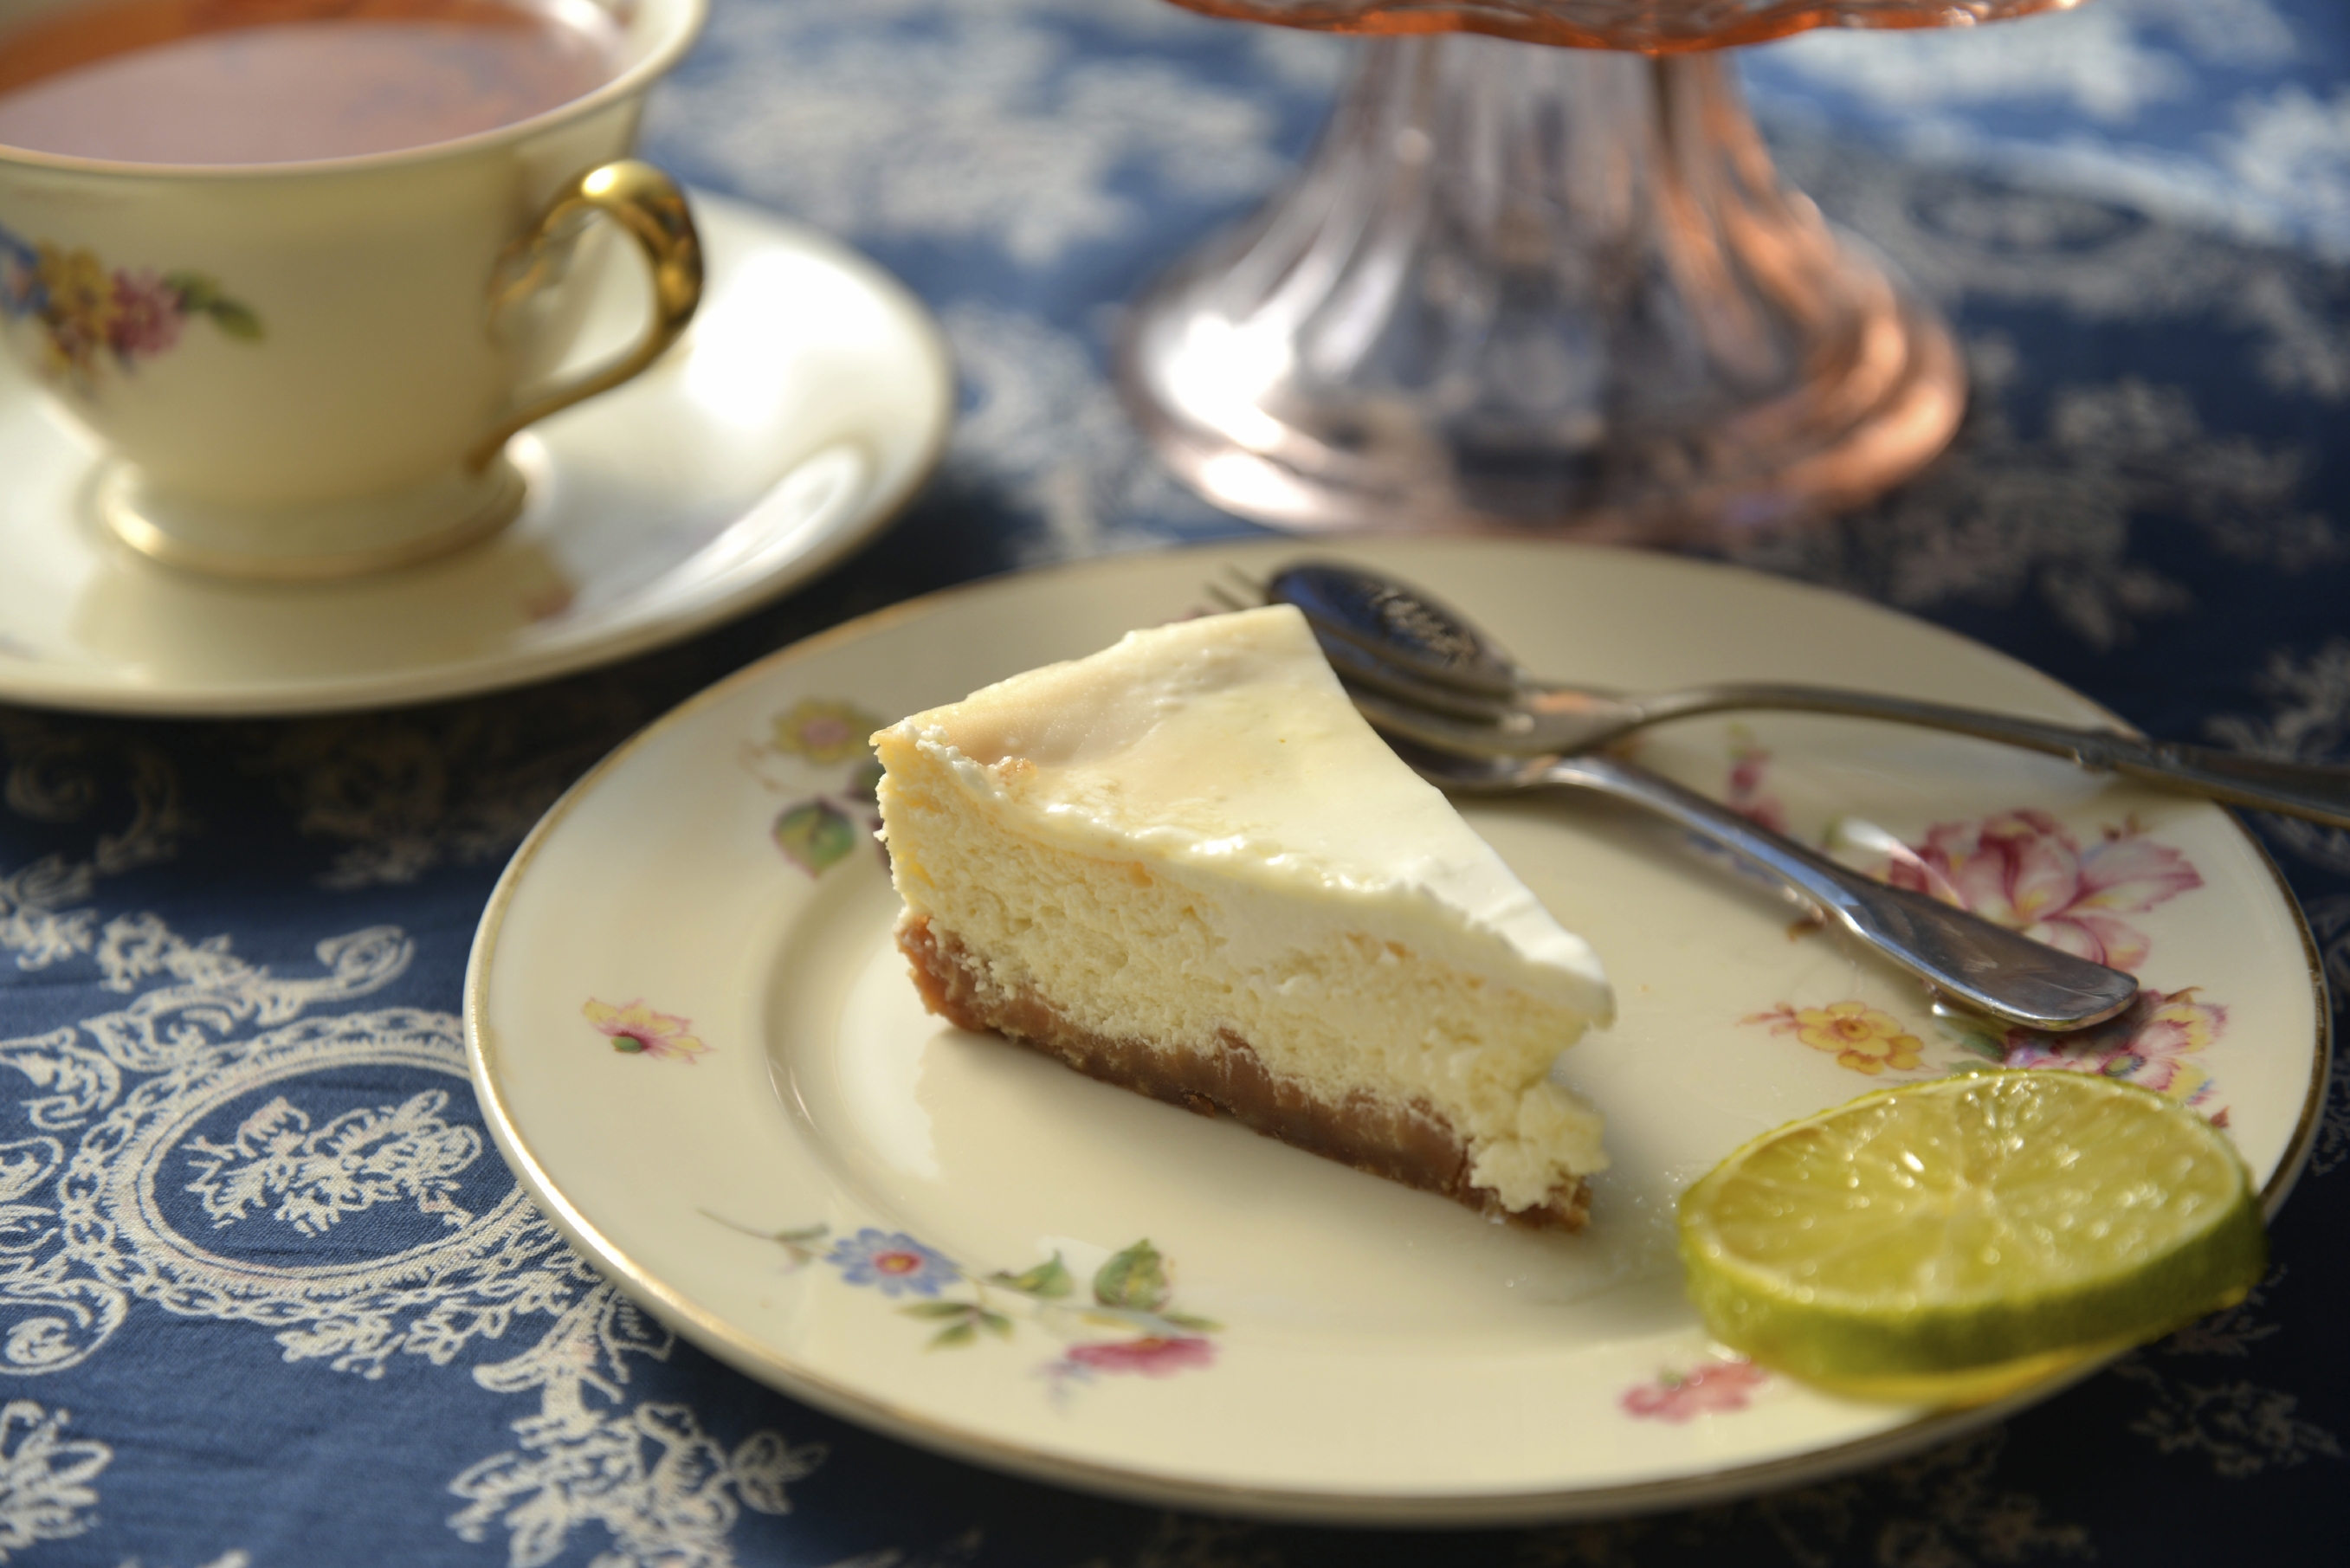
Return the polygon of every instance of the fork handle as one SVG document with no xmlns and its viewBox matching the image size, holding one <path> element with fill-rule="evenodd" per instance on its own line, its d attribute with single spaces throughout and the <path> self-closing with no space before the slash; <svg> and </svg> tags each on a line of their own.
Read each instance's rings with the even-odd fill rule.
<svg viewBox="0 0 2350 1568">
<path fill-rule="evenodd" d="M 1873 880 L 1648 770 L 1602 753 L 1556 758 L 1544 768 L 1544 782 L 1599 792 L 1657 813 L 1783 886 L 1906 970 L 1971 1011 L 2033 1029 L 2063 1032 L 2101 1023 L 2127 1006 L 2139 991 L 2135 976 L 2075 957 L 1930 898 Z"/>
<path fill-rule="evenodd" d="M 1662 701 L 1634 699 L 1647 722 L 1728 710 L 1797 711 L 1880 720 L 1953 732 L 2061 756 L 2092 771 L 2108 771 L 2240 806 L 2272 811 L 2339 827 L 2350 827 L 2350 768 L 2261 758 L 2204 746 L 2149 741 L 2116 731 L 2073 727 L 1999 713 L 1861 692 L 1799 686 L 1739 685 L 1705 688 Z"/>
</svg>

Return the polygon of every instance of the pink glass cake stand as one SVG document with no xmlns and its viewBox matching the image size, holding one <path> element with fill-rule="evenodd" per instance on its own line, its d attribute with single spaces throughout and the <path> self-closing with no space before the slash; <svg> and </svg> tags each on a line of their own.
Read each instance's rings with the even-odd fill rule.
<svg viewBox="0 0 2350 1568">
<path fill-rule="evenodd" d="M 1946 444 L 1964 409 L 1964 369 L 1948 328 L 1856 240 L 1832 231 L 1807 199 L 1780 181 L 1721 50 L 1818 26 L 1947 26 L 2065 6 L 2074 0 L 1175 0 L 1215 16 L 1378 36 L 1299 178 L 1248 222 L 1182 261 L 1132 308 L 1118 350 L 1119 389 L 1148 436 L 1180 474 L 1218 505 L 1274 524 L 1306 530 L 1513 531 L 1641 543 L 1721 541 L 1856 504 L 1914 472 Z"/>
</svg>

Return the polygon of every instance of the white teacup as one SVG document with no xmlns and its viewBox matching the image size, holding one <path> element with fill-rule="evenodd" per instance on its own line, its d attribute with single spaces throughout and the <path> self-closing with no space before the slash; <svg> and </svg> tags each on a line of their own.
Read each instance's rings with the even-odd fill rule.
<svg viewBox="0 0 2350 1568">
<path fill-rule="evenodd" d="M 92 497 L 104 522 L 134 548 L 177 566 L 252 579 L 313 580 L 403 566 L 486 535 L 519 511 L 524 482 L 502 449 L 523 425 L 627 379 L 653 361 L 681 332 L 701 295 L 701 249 L 681 195 L 660 171 L 629 159 L 647 88 L 683 54 L 702 24 L 705 0 L 567 0 L 602 6 L 618 26 L 617 73 L 580 97 L 521 122 L 422 147 L 311 162 L 223 165 L 122 162 L 0 147 L 0 333 L 12 355 L 109 453 Z M 591 293 L 601 227 L 632 237 L 652 269 L 653 319 L 634 351 L 559 386 L 545 380 L 572 344 Z M 0 0 L 0 30 L 67 6 L 105 0 Z"/>
</svg>

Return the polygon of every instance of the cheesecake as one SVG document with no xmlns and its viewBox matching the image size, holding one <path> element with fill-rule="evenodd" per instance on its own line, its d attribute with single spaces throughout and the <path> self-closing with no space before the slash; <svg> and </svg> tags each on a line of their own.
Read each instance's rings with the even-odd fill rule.
<svg viewBox="0 0 2350 1568">
<path fill-rule="evenodd" d="M 1553 1076 L 1560 1053 L 1612 1015 L 1612 992 L 1592 948 L 1564 929 L 1437 791 L 1405 766 L 1352 708 L 1299 612 L 1282 605 L 1139 630 L 1094 656 L 1038 669 L 901 721 L 872 737 L 885 772 L 878 794 L 893 880 L 904 905 L 896 935 L 928 1008 L 962 1029 L 997 1032 L 1084 1073 L 1503 1218 L 1577 1230 L 1587 1213 L 1586 1176 L 1605 1168 L 1599 1114 Z"/>
</svg>

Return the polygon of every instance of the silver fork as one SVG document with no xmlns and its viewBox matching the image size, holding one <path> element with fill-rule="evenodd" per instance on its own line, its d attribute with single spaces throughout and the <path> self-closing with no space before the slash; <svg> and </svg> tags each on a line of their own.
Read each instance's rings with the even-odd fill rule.
<svg viewBox="0 0 2350 1568">
<path fill-rule="evenodd" d="M 1306 561 L 1284 568 L 1264 585 L 1243 580 L 1254 602 L 1290 602 L 1308 615 L 1342 676 L 1400 701 L 1385 722 L 1424 744 L 1493 756 L 1547 756 L 1586 752 L 1650 724 L 1708 712 L 1744 710 L 1798 711 L 1878 720 L 1943 730 L 2065 757 L 2087 770 L 2106 771 L 2230 804 L 2350 828 L 2350 768 L 2279 761 L 1986 711 L 1858 691 L 1789 684 L 1719 684 L 1668 692 L 1630 695 L 1534 680 L 1488 633 L 1421 590 L 1357 567 Z"/>
<path fill-rule="evenodd" d="M 1316 636 L 1355 702 L 1406 763 L 1447 793 L 1494 794 L 1562 787 L 1601 794 L 1658 815 L 1836 924 L 1959 1006 L 2014 1024 L 2054 1033 L 2085 1028 L 2119 1013 L 2138 993 L 2136 977 L 2070 955 L 1922 895 L 1879 883 L 1739 815 L 1727 808 L 1628 762 L 1596 752 L 1570 756 L 1511 757 L 1415 744 L 1409 727 L 1391 722 L 1416 716 L 1350 678 L 1345 645 L 1316 625 Z M 1232 607 L 1244 607 L 1229 590 L 1211 584 L 1211 596 Z"/>
</svg>

